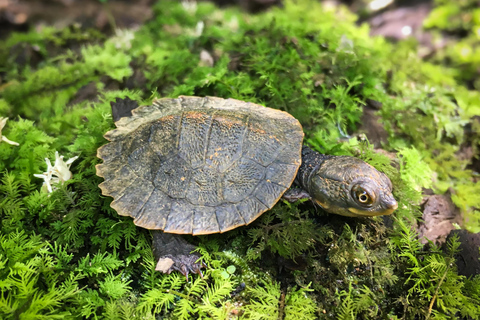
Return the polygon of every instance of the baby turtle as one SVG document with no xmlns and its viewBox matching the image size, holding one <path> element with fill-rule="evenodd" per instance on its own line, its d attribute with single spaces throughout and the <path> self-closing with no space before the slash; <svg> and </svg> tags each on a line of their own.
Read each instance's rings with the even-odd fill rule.
<svg viewBox="0 0 480 320">
<path fill-rule="evenodd" d="M 354 157 L 322 155 L 302 145 L 304 135 L 300 123 L 288 113 L 242 101 L 212 97 L 180 97 L 175 99 L 165 98 L 154 101 L 153 105 L 137 107 L 130 117 L 124 117 L 115 123 L 117 128 L 106 133 L 105 138 L 111 142 L 98 149 L 98 156 L 104 163 L 97 165 L 97 174 L 106 180 L 99 185 L 103 194 L 115 198 L 111 205 L 120 215 L 131 216 L 137 226 L 153 230 L 164 230 L 154 233 L 154 255 L 158 259 L 157 270 L 169 273 L 175 269 L 186 275 L 190 272 L 200 273 L 201 265 L 195 262 L 199 257 L 190 253 L 194 247 L 174 234 L 187 234 L 200 235 L 225 232 L 250 223 L 275 205 L 282 196 L 290 201 L 309 198 L 328 212 L 352 217 L 384 215 L 391 214 L 398 206 L 392 194 L 392 185 L 387 176 L 366 163 Z M 298 188 L 288 189 L 294 183 Z"/>
</svg>

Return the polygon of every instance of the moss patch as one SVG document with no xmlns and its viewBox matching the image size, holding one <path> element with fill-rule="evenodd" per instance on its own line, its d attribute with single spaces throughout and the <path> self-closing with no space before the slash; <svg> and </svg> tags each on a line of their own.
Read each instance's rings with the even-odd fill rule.
<svg viewBox="0 0 480 320">
<path fill-rule="evenodd" d="M 479 276 L 469 279 L 457 274 L 453 258 L 459 241 L 452 239 L 445 253 L 434 247 L 422 247 L 411 228 L 420 215 L 421 188 L 426 187 L 440 193 L 451 187 L 455 204 L 461 208 L 467 229 L 480 231 L 477 175 L 470 169 L 473 159 L 459 156 L 466 144 L 478 154 L 480 103 L 479 93 L 464 86 L 450 68 L 422 62 L 413 53 L 412 43 L 406 42 L 393 46 L 381 38 L 370 38 L 367 26 L 354 25 L 355 17 L 344 9 L 328 10 L 315 2 L 286 3 L 284 8 L 252 16 L 233 9 L 221 10 L 205 2 L 190 10 L 175 2 L 161 1 L 154 8 L 156 17 L 136 31 L 123 31 L 108 40 L 93 31 L 48 29 L 13 35 L 0 45 L 0 112 L 11 119 L 1 133 L 21 146 L 0 143 L 1 172 L 0 225 L 0 314 L 3 319 L 28 318 L 73 318 L 152 319 L 160 317 L 174 319 L 243 317 L 247 319 L 383 318 L 400 319 L 466 316 L 480 318 Z M 357 155 L 386 173 L 392 179 L 399 208 L 388 228 L 382 218 L 353 219 L 319 213 L 307 203 L 292 205 L 281 203 L 250 226 L 223 234 L 194 238 L 208 267 L 203 278 L 191 277 L 188 282 L 177 274 L 165 275 L 154 272 L 150 231 L 135 227 L 131 218 L 118 216 L 97 186 L 103 180 L 95 175 L 96 149 L 107 142 L 102 135 L 113 127 L 109 102 L 126 97 L 147 105 L 155 97 L 175 97 L 182 94 L 243 99 L 287 111 L 300 120 L 306 133 L 306 142 L 322 153 Z M 368 142 L 354 137 L 367 101 L 375 101 L 382 105 L 378 113 L 389 137 L 382 148 L 399 154 L 395 168 L 388 157 L 376 153 Z M 74 177 L 48 194 L 40 190 L 42 181 L 32 175 L 46 171 L 45 158 L 53 159 L 56 150 L 67 157 L 79 156 L 71 168 Z M 79 99 L 79 93 L 87 84 L 100 93 L 97 101 Z M 204 49 L 214 60 L 213 65 L 201 59 Z M 28 48 L 35 45 L 34 56 Z"/>
</svg>

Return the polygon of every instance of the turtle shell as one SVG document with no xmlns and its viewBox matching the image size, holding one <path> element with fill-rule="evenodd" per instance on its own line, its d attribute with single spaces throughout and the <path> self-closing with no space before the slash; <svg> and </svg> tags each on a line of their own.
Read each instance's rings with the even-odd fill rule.
<svg viewBox="0 0 480 320">
<path fill-rule="evenodd" d="M 142 106 L 134 110 L 131 117 L 122 118 L 114 124 L 117 128 L 106 133 L 105 138 L 111 142 L 98 149 L 98 156 L 104 163 L 97 165 L 97 174 L 106 180 L 99 185 L 103 194 L 115 198 L 111 205 L 120 215 L 131 216 L 137 226 L 149 229 L 159 229 L 169 233 L 188 234 L 206 234 L 224 232 L 250 223 L 267 210 L 272 208 L 292 183 L 300 166 L 303 131 L 299 122 L 288 113 L 254 104 L 236 100 L 211 97 L 180 97 L 176 99 L 165 98 L 154 101 L 153 106 Z"/>
</svg>

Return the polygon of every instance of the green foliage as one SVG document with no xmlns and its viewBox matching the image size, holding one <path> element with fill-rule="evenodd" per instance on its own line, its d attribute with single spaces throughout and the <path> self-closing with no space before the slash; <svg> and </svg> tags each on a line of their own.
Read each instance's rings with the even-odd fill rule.
<svg viewBox="0 0 480 320">
<path fill-rule="evenodd" d="M 400 157 L 400 173 L 403 180 L 413 188 L 417 190 L 421 190 L 421 188 L 428 188 L 432 187 L 432 179 L 431 181 L 432 172 L 430 168 L 423 160 L 419 152 L 414 148 L 403 148 L 397 153 Z"/>
<path fill-rule="evenodd" d="M 315 314 L 317 310 L 317 307 L 313 300 L 308 297 L 307 292 L 311 292 L 314 291 L 307 286 L 306 288 L 299 288 L 297 291 L 295 287 L 287 293 L 285 299 L 285 310 L 284 312 L 286 320 L 299 319 L 316 319 Z"/>
<path fill-rule="evenodd" d="M 262 281 L 263 287 L 258 287 L 249 289 L 249 293 L 253 295 L 255 298 L 250 305 L 245 307 L 245 314 L 244 314 L 247 319 L 278 319 L 279 315 L 278 301 L 279 301 L 281 295 L 280 286 L 278 283 L 268 282 Z"/>
<path fill-rule="evenodd" d="M 359 313 L 364 312 L 370 318 L 374 318 L 378 316 L 378 310 L 374 306 L 376 305 L 373 296 L 373 292 L 369 288 L 365 286 L 359 290 L 353 290 L 351 283 L 349 285 L 348 292 L 344 290 L 340 292 L 338 296 L 341 298 L 342 302 L 339 308 L 339 311 L 337 315 L 337 320 L 351 320 L 358 319 Z"/>
<path fill-rule="evenodd" d="M 177 319 L 205 318 L 218 319 L 226 319 L 232 308 L 227 302 L 229 297 L 234 288 L 235 284 L 234 280 L 229 278 L 225 279 L 220 276 L 215 270 L 207 270 L 203 278 L 199 277 L 187 283 L 185 278 L 178 273 L 174 273 L 169 276 L 164 276 L 158 281 L 146 292 L 141 297 L 138 304 L 138 311 L 142 314 L 151 315 L 169 312 Z M 152 272 L 154 269 L 154 260 L 149 262 Z M 218 303 L 224 307 L 217 307 Z"/>
<path fill-rule="evenodd" d="M 252 242 L 252 244 L 257 244 L 247 252 L 247 259 L 252 260 L 259 259 L 263 251 L 267 249 L 273 253 L 277 253 L 283 257 L 293 259 L 308 249 L 312 248 L 318 236 L 315 231 L 316 227 L 312 220 L 307 218 L 308 212 L 298 210 L 299 203 L 291 204 L 285 201 L 285 206 L 278 206 L 262 215 L 260 219 L 260 226 L 252 228 L 248 230 L 248 235 Z"/>
<path fill-rule="evenodd" d="M 40 236 L 29 236 L 23 232 L 13 232 L 0 238 L 0 316 L 4 319 L 62 319 L 72 314 L 64 307 L 66 303 L 72 302 L 79 291 L 78 282 L 84 276 L 72 274 L 66 276 L 58 272 L 58 264 L 59 260 L 51 256 L 52 252 L 46 243 L 41 241 Z"/>
<path fill-rule="evenodd" d="M 14 146 L 4 143 L 0 144 L 0 171 L 10 170 L 14 170 L 19 174 L 25 174 L 29 176 L 42 171 L 41 169 L 44 165 L 44 158 L 50 156 L 51 158 L 53 154 L 47 154 L 54 143 L 55 139 L 36 127 L 33 121 L 19 119 L 19 121 L 10 121 L 7 123 L 8 131 L 1 132 L 20 145 Z"/>
<path fill-rule="evenodd" d="M 407 47 L 400 47 L 401 50 L 396 51 L 392 59 L 402 61 L 407 67 L 393 72 L 390 89 L 403 97 L 403 102 L 396 99 L 389 99 L 380 112 L 384 119 L 392 119 L 384 125 L 391 133 L 389 140 L 390 145 L 399 150 L 413 146 L 418 152 L 421 159 L 427 163 L 433 173 L 432 180 L 433 189 L 438 193 L 445 193 L 449 188 L 462 196 L 455 197 L 455 204 L 461 208 L 465 208 L 465 227 L 471 231 L 478 230 L 480 226 L 472 214 L 476 208 L 467 204 L 475 201 L 470 194 L 464 193 L 465 188 L 460 186 L 472 186 L 467 188 L 475 189 L 475 184 L 474 172 L 467 167 L 479 160 L 474 157 L 464 156 L 465 149 L 461 145 L 469 145 L 475 153 L 478 148 L 480 137 L 477 130 L 470 130 L 478 125 L 476 118 L 480 113 L 480 95 L 474 91 L 469 91 L 454 82 L 452 78 L 446 77 L 442 69 L 433 75 L 430 70 L 441 67 L 430 66 L 428 74 L 418 72 L 424 64 L 408 55 Z M 424 81 L 428 84 L 421 88 L 414 80 Z M 439 82 L 444 84 L 446 79 L 452 84 L 441 87 L 437 87 Z"/>
<path fill-rule="evenodd" d="M 130 56 L 123 52 L 111 42 L 107 42 L 104 47 L 96 46 L 85 47 L 82 51 L 85 65 L 92 66 L 97 73 L 107 75 L 113 79 L 119 81 L 131 75 L 132 71 L 129 65 L 131 58 Z"/>
<path fill-rule="evenodd" d="M 417 316 L 425 317 L 446 318 L 460 314 L 465 317 L 478 318 L 480 309 L 480 301 L 477 296 L 469 294 L 468 289 L 464 287 L 465 277 L 457 274 L 454 259 L 459 247 L 458 237 L 452 237 L 447 244 L 446 255 L 434 246 L 428 252 L 424 252 L 415 235 L 409 227 L 399 222 L 402 230 L 401 238 L 393 238 L 394 250 L 398 252 L 397 264 L 407 276 L 404 284 L 407 290 L 407 294 L 400 301 L 410 318 Z M 475 287 L 474 292 L 479 289 Z"/>
<path fill-rule="evenodd" d="M 460 37 L 460 39 L 438 51 L 432 59 L 436 61 L 441 61 L 457 68 L 457 77 L 462 80 L 468 82 L 472 82 L 477 91 L 480 87 L 480 83 L 476 76 L 476 71 L 480 65 L 480 52 L 478 48 L 479 42 L 480 18 L 480 10 L 478 7 L 478 3 L 473 0 L 453 1 L 455 0 L 435 0 L 435 6 L 429 16 L 424 22 L 424 26 L 435 31 L 440 31 Z"/>
<path fill-rule="evenodd" d="M 307 296 L 307 292 L 313 291 L 307 287 L 298 289 L 294 287 L 286 292 L 282 292 L 279 284 L 268 280 L 261 280 L 261 286 L 247 289 L 247 294 L 251 296 L 251 303 L 244 308 L 245 313 L 242 318 L 247 319 L 270 319 L 275 320 L 280 318 L 285 319 L 316 319 L 315 315 L 317 308 L 314 302 Z"/>
<path fill-rule="evenodd" d="M 479 230 L 478 203 L 479 186 L 469 169 L 472 159 L 459 159 L 460 145 L 471 144 L 473 152 L 478 152 L 480 95 L 456 82 L 461 73 L 421 61 L 412 54 L 412 44 L 407 42 L 392 46 L 380 38 L 371 38 L 367 27 L 353 24 L 356 18 L 341 8 L 333 11 L 311 1 L 285 1 L 285 7 L 252 16 L 233 9 L 221 10 L 208 3 L 199 3 L 196 9 L 186 10 L 179 2 L 160 1 L 154 8 L 154 18 L 136 31 L 118 31 L 108 40 L 96 32 L 71 27 L 60 30 L 50 28 L 13 35 L 0 44 L 0 113 L 10 119 L 2 133 L 21 146 L 0 143 L 0 317 L 7 319 L 26 318 L 145 319 L 222 319 L 239 317 L 247 319 L 314 319 L 319 317 L 349 319 L 436 317 L 441 318 L 464 316 L 479 319 L 480 279 L 459 277 L 453 263 L 458 241 L 452 240 L 446 253 L 436 248 L 423 248 L 410 226 L 418 218 L 422 187 L 441 193 L 451 187 L 453 201 L 460 207 L 471 230 Z M 381 218 L 355 219 L 317 213 L 310 203 L 280 203 L 249 226 L 223 234 L 198 237 L 198 252 L 208 266 L 203 277 L 190 276 L 188 280 L 176 273 L 165 275 L 154 271 L 150 232 L 135 226 L 131 218 L 119 216 L 110 206 L 111 198 L 102 196 L 98 185 L 103 180 L 96 176 L 97 149 L 106 142 L 102 135 L 114 127 L 109 106 L 117 98 L 129 98 L 145 105 L 154 98 L 181 94 L 228 97 L 254 102 L 290 112 L 302 122 L 308 144 L 323 153 L 356 155 L 390 176 L 399 205 L 392 228 L 387 228 Z M 368 141 L 351 138 L 360 122 L 363 107 L 372 100 L 383 104 L 378 114 L 389 135 L 383 149 L 399 152 L 396 161 L 376 152 Z M 41 191 L 42 180 L 32 175 L 46 171 L 45 158 L 53 159 L 56 150 L 67 158 L 79 156 L 70 169 L 74 177 L 49 194 Z M 215 59 L 213 67 L 201 62 L 200 51 L 208 50 Z M 98 97 L 85 96 L 85 88 L 99 93 Z M 69 50 L 71 43 L 82 45 L 79 50 Z M 38 56 L 27 53 L 38 47 Z M 242 283 L 246 290 L 235 290 Z"/>
</svg>

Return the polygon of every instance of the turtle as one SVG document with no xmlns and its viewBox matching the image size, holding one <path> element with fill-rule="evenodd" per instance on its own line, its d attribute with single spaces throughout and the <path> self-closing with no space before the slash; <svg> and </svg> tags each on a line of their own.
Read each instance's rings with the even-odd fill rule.
<svg viewBox="0 0 480 320">
<path fill-rule="evenodd" d="M 240 100 L 211 97 L 181 96 L 177 98 L 162 98 L 153 101 L 152 105 L 135 108 L 130 115 L 115 121 L 116 128 L 103 135 L 109 142 L 98 149 L 97 156 L 104 161 L 96 166 L 97 175 L 105 179 L 99 186 L 103 195 L 112 197 L 111 207 L 120 215 L 132 217 L 136 225 L 153 231 L 153 253 L 157 262 L 156 270 L 167 273 L 177 270 L 188 277 L 189 272 L 201 273 L 202 263 L 197 261 L 199 256 L 191 252 L 195 247 L 179 236 L 183 234 L 200 235 L 225 232 L 252 223 L 263 213 L 273 207 L 282 197 L 291 202 L 307 197 L 327 212 L 352 217 L 391 215 L 398 205 L 392 194 L 392 183 L 386 175 L 360 159 L 348 156 L 337 156 L 320 154 L 303 144 L 304 133 L 300 122 L 287 112 Z M 127 102 L 118 101 L 124 113 Z"/>
</svg>

